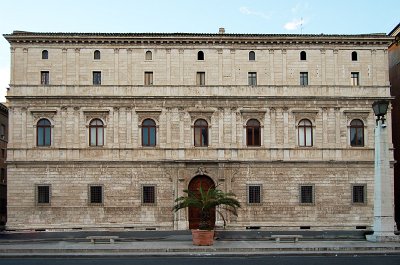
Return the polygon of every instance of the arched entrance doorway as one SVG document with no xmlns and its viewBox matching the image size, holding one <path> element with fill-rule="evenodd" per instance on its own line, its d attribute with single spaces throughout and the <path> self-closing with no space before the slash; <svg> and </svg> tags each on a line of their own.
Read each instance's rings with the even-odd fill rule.
<svg viewBox="0 0 400 265">
<path fill-rule="evenodd" d="M 198 192 L 201 186 L 203 190 L 207 191 L 208 189 L 216 187 L 215 186 L 214 182 L 210 177 L 203 175 L 199 175 L 195 177 L 190 181 L 188 189 L 194 192 Z M 191 207 L 189 207 L 189 229 L 198 229 L 201 217 L 201 213 L 199 209 Z M 211 222 L 213 225 L 215 222 L 215 209 L 210 210 Z"/>
</svg>

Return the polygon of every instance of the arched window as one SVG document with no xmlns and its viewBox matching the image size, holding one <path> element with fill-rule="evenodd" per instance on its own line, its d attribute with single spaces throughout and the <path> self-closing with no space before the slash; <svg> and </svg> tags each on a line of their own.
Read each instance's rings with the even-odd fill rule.
<svg viewBox="0 0 400 265">
<path fill-rule="evenodd" d="M 147 119 L 142 122 L 142 145 L 145 146 L 156 146 L 156 123 L 151 119 Z"/>
<path fill-rule="evenodd" d="M 249 61 L 255 61 L 255 52 L 254 51 L 250 51 L 249 54 Z"/>
<path fill-rule="evenodd" d="M 299 122 L 298 127 L 298 144 L 299 146 L 308 147 L 313 146 L 313 129 L 311 121 L 307 119 L 303 119 Z"/>
<path fill-rule="evenodd" d="M 300 60 L 305 61 L 306 59 L 306 52 L 305 51 L 301 51 L 300 54 Z"/>
<path fill-rule="evenodd" d="M 150 51 L 146 51 L 145 55 L 145 59 L 148 60 L 152 60 L 152 52 Z"/>
<path fill-rule="evenodd" d="M 350 124 L 350 145 L 356 147 L 360 147 L 364 146 L 364 125 L 362 121 L 358 119 L 354 119 L 356 120 L 352 120 Z"/>
<path fill-rule="evenodd" d="M 95 50 L 94 53 L 94 60 L 100 60 L 101 56 L 101 54 L 99 50 Z"/>
<path fill-rule="evenodd" d="M 261 140 L 260 142 L 261 136 L 260 124 L 258 120 L 255 119 L 251 119 L 247 122 L 246 126 L 247 146 L 260 146 Z"/>
<path fill-rule="evenodd" d="M 51 124 L 49 120 L 47 119 L 40 119 L 37 123 L 37 146 L 51 146 Z"/>
<path fill-rule="evenodd" d="M 197 55 L 197 60 L 204 60 L 204 52 L 203 51 L 199 51 Z"/>
<path fill-rule="evenodd" d="M 208 146 L 208 122 L 203 119 L 199 119 L 195 121 L 194 126 L 194 145 L 197 146 Z"/>
<path fill-rule="evenodd" d="M 358 55 L 356 51 L 353 51 L 351 55 L 352 61 L 357 61 L 358 59 Z"/>
<path fill-rule="evenodd" d="M 42 59 L 48 59 L 48 51 L 47 50 L 43 50 L 42 53 Z"/>
<path fill-rule="evenodd" d="M 99 119 L 94 119 L 90 122 L 89 127 L 89 140 L 90 146 L 103 146 L 104 144 L 104 126 L 103 122 Z"/>
</svg>

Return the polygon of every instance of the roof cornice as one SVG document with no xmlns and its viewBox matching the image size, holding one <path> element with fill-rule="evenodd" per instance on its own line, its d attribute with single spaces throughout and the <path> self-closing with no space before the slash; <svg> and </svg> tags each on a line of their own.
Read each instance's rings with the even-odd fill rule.
<svg viewBox="0 0 400 265">
<path fill-rule="evenodd" d="M 393 37 L 383 34 L 336 35 L 314 34 L 231 34 L 183 33 L 54 33 L 15 31 L 11 34 L 5 34 L 3 35 L 10 44 L 46 43 L 65 44 L 94 44 L 98 45 L 105 44 L 131 45 L 138 44 L 164 44 L 168 45 L 185 44 L 216 44 L 269 45 L 312 44 L 363 45 L 382 45 L 387 46 L 393 41 Z"/>
</svg>

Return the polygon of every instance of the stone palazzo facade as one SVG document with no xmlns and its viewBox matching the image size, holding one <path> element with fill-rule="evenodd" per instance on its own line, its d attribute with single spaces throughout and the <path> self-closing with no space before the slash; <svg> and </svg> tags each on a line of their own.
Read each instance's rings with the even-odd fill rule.
<svg viewBox="0 0 400 265">
<path fill-rule="evenodd" d="M 137 229 L 178 230 L 191 228 L 192 217 L 188 211 L 172 212 L 174 200 L 195 181 L 211 181 L 222 190 L 235 193 L 242 206 L 237 217 L 227 215 L 226 227 L 230 229 L 319 230 L 341 230 L 370 229 L 373 223 L 374 169 L 374 135 L 375 119 L 371 106 L 377 99 L 390 99 L 387 48 L 392 39 L 383 34 L 353 35 L 282 35 L 260 34 L 198 34 L 174 33 L 43 33 L 15 31 L 4 36 L 11 45 L 11 83 L 7 98 L 9 107 L 8 166 L 8 216 L 7 229 Z M 223 226 L 222 217 L 216 215 L 217 226 Z M 391 113 L 389 109 L 387 124 L 390 130 Z"/>
</svg>

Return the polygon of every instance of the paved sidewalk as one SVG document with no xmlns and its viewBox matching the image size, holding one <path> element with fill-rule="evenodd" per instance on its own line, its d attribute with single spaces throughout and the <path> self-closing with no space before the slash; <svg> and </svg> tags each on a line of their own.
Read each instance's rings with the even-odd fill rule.
<svg viewBox="0 0 400 265">
<path fill-rule="evenodd" d="M 355 254 L 366 255 L 370 254 L 395 255 L 400 255 L 400 243 L 393 242 L 383 243 L 376 243 L 365 241 L 301 241 L 297 243 L 287 242 L 276 243 L 271 240 L 247 241 L 249 240 L 216 240 L 213 246 L 193 246 L 191 241 L 185 236 L 178 240 L 164 241 L 156 240 L 134 241 L 116 241 L 115 244 L 103 243 L 98 243 L 94 244 L 87 240 L 73 241 L 47 241 L 31 242 L 11 241 L 5 242 L 0 241 L 0 257 L 27 256 L 147 256 L 168 256 L 172 255 L 177 256 L 214 255 L 230 256 L 237 255 L 304 255 L 351 255 Z"/>
</svg>

